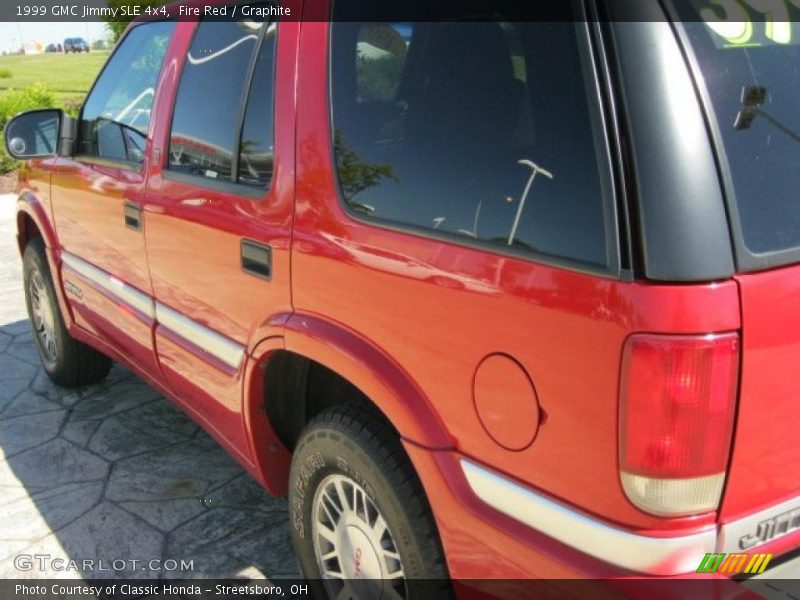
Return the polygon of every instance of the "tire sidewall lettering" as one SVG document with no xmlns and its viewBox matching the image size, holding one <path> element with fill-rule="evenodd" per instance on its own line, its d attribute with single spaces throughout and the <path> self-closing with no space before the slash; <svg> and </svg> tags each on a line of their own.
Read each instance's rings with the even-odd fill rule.
<svg viewBox="0 0 800 600">
<path fill-rule="evenodd" d="M 324 457 L 320 452 L 314 452 L 306 457 L 303 461 L 295 476 L 293 485 L 294 491 L 292 506 L 292 523 L 297 533 L 301 538 L 305 538 L 305 526 L 303 517 L 306 494 L 310 483 L 318 472 L 326 467 L 326 463 Z"/>
</svg>

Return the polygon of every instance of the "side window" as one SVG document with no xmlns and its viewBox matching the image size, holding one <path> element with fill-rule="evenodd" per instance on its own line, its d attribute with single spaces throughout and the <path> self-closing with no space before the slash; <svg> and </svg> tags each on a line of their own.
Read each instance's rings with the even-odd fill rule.
<svg viewBox="0 0 800 600">
<path fill-rule="evenodd" d="M 155 89 L 167 47 L 175 26 L 174 22 L 149 22 L 134 27 L 125 37 L 100 75 L 84 105 L 81 116 L 79 155 L 136 163 L 143 161 Z"/>
<path fill-rule="evenodd" d="M 177 94 L 170 137 L 169 170 L 217 181 L 267 187 L 272 175 L 273 133 L 272 108 L 276 26 L 252 21 L 200 21 L 186 59 Z M 244 115 L 241 111 L 247 95 Z M 246 88 L 251 80 L 249 94 Z"/>
<path fill-rule="evenodd" d="M 602 267 L 607 265 L 604 195 L 607 175 L 602 138 L 590 103 L 575 23 L 489 22 L 472 19 L 470 14 L 454 15 L 450 23 L 365 23 L 337 22 L 335 2 L 332 29 L 331 92 L 334 147 L 341 195 L 350 208 L 366 218 L 399 224 L 521 252 L 544 254 Z"/>
<path fill-rule="evenodd" d="M 275 39 L 276 25 L 272 24 L 267 31 L 258 56 L 247 101 L 239 148 L 238 182 L 264 188 L 268 188 L 272 178 L 274 149 L 273 99 L 275 56 Z"/>
</svg>

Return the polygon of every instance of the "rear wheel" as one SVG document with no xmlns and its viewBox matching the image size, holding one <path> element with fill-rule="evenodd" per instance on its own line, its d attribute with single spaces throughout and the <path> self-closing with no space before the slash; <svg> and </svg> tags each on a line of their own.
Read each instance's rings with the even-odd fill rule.
<svg viewBox="0 0 800 600">
<path fill-rule="evenodd" d="M 363 406 L 345 405 L 322 413 L 309 424 L 298 443 L 292 461 L 289 498 L 292 515 L 292 538 L 302 571 L 319 597 L 351 599 L 391 598 L 409 600 L 453 597 L 446 565 L 433 516 L 421 485 L 394 430 L 378 415 Z"/>
<path fill-rule="evenodd" d="M 30 241 L 24 252 L 23 261 L 23 271 L 26 305 L 33 332 L 34 342 L 44 369 L 50 379 L 63 387 L 74 387 L 97 382 L 105 378 L 111 367 L 111 360 L 94 349 L 72 338 L 67 331 L 56 295 L 42 239 L 37 237 Z"/>
</svg>

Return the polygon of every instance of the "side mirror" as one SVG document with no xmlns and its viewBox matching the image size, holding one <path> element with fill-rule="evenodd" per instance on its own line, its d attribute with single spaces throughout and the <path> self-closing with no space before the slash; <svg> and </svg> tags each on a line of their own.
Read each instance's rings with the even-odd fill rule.
<svg viewBox="0 0 800 600">
<path fill-rule="evenodd" d="M 71 156 L 76 132 L 76 121 L 63 113 L 61 109 L 42 109 L 21 113 L 9 121 L 5 128 L 5 143 L 8 154 L 17 159 L 27 159 L 54 156 Z"/>
</svg>

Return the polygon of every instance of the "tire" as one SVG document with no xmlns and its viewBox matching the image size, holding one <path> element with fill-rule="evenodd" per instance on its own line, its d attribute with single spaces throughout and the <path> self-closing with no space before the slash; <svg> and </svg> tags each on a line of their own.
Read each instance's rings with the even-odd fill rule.
<svg viewBox="0 0 800 600">
<path fill-rule="evenodd" d="M 67 331 L 57 298 L 42 239 L 38 236 L 28 243 L 23 256 L 23 272 L 26 306 L 33 333 L 34 342 L 45 372 L 52 381 L 60 386 L 69 388 L 99 382 L 107 376 L 112 364 L 109 358 L 87 345 L 72 338 Z"/>
<path fill-rule="evenodd" d="M 300 566 L 314 597 L 364 600 L 372 598 L 423 599 L 453 598 L 444 555 L 433 516 L 420 482 L 395 432 L 383 418 L 367 407 L 347 404 L 325 411 L 310 422 L 298 441 L 292 460 L 289 483 L 289 499 L 292 540 Z M 325 577 L 334 573 L 344 574 L 348 580 Z M 402 571 L 405 579 L 393 579 Z"/>
</svg>

